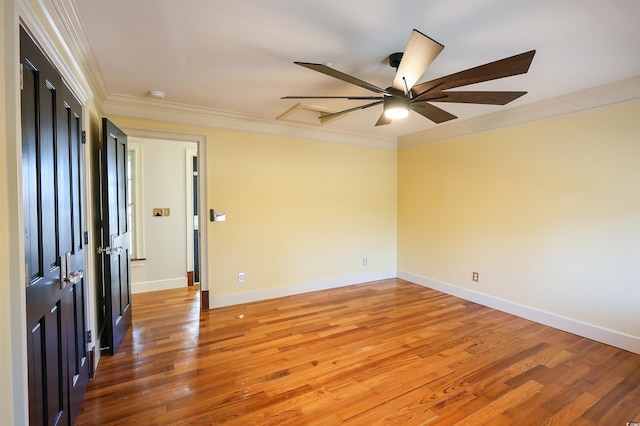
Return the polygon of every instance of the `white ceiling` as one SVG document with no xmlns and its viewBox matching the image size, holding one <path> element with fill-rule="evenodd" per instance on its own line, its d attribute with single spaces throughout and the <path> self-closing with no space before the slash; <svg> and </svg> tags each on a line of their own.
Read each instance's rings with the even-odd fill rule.
<svg viewBox="0 0 640 426">
<path fill-rule="evenodd" d="M 372 95 L 368 91 L 296 65 L 292 61 L 331 62 L 335 68 L 381 87 L 390 87 L 395 71 L 385 62 L 390 53 L 403 51 L 412 29 L 417 29 L 446 46 L 419 82 L 425 81 L 533 49 L 538 50 L 528 73 L 464 88 L 490 90 L 527 90 L 528 94 L 506 106 L 437 104 L 442 108 L 458 116 L 458 121 L 610 83 L 640 75 L 640 0 L 628 0 L 269 0 L 216 1 L 212 0 L 76 0 L 70 4 L 77 9 L 94 67 L 93 75 L 106 88 L 102 98 L 135 98 L 137 102 L 150 100 L 148 91 L 157 90 L 167 93 L 163 102 L 171 106 L 186 105 L 210 109 L 211 113 L 265 121 L 273 120 L 298 102 L 279 99 L 286 95 Z M 386 126 L 373 127 L 382 110 L 379 106 L 356 112 L 326 125 L 330 129 L 394 138 L 439 126 L 416 114 Z M 354 107 L 363 101 L 312 100 L 303 103 L 338 110 Z"/>
</svg>

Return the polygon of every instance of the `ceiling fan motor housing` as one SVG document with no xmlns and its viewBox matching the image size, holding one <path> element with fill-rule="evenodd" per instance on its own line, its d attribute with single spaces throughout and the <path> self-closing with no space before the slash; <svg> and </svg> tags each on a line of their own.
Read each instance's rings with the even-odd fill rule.
<svg viewBox="0 0 640 426">
<path fill-rule="evenodd" d="M 403 56 L 403 52 L 398 52 L 391 54 L 389 57 L 389 65 L 394 68 L 397 69 L 399 66 Z"/>
</svg>

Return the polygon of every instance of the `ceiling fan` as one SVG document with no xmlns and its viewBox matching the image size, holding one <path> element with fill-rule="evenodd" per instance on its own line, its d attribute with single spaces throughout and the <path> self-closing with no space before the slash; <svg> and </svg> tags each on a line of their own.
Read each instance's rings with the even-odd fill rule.
<svg viewBox="0 0 640 426">
<path fill-rule="evenodd" d="M 377 94 L 376 96 L 286 96 L 281 99 L 341 99 L 374 101 L 369 103 L 337 112 L 322 115 L 319 121 L 324 122 L 344 114 L 382 104 L 383 112 L 375 126 L 390 124 L 393 119 L 406 117 L 411 109 L 436 123 L 442 123 L 458 117 L 432 104 L 432 102 L 443 102 L 504 105 L 528 93 L 524 91 L 446 91 L 449 89 L 525 73 L 528 71 L 536 51 L 533 50 L 472 68 L 423 83 L 416 84 L 428 67 L 443 49 L 443 45 L 414 29 L 412 32 L 404 53 L 395 53 L 389 56 L 389 64 L 397 70 L 391 87 L 384 89 L 337 70 L 326 64 L 302 62 L 293 62 L 296 64 L 366 89 Z"/>
</svg>

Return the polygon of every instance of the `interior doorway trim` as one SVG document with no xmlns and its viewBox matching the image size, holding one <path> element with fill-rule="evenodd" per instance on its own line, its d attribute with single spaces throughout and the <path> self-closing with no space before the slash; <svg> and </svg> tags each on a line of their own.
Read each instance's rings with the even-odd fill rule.
<svg viewBox="0 0 640 426">
<path fill-rule="evenodd" d="M 198 145 L 198 177 L 197 175 L 199 190 L 198 221 L 200 240 L 200 275 L 201 309 L 208 309 L 209 305 L 209 282 L 208 278 L 209 274 L 208 265 L 208 223 L 206 219 L 208 217 L 207 210 L 208 202 L 206 159 L 206 135 L 154 130 L 136 128 L 132 127 L 122 127 L 122 130 L 130 137 L 178 141 L 183 142 L 196 142 Z"/>
</svg>

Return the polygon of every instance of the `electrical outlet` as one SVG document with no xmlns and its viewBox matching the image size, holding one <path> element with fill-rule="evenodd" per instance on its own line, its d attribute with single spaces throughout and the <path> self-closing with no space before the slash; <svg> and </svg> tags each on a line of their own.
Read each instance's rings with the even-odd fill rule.
<svg viewBox="0 0 640 426">
<path fill-rule="evenodd" d="M 363 258 L 362 262 L 363 266 L 367 266 L 368 264 L 368 259 L 367 257 L 363 257 Z"/>
<path fill-rule="evenodd" d="M 238 275 L 238 281 L 239 283 L 243 283 L 245 280 L 245 274 L 244 272 L 240 272 Z"/>
<path fill-rule="evenodd" d="M 472 279 L 474 282 L 478 282 L 479 280 L 479 273 L 477 272 L 473 272 L 472 275 Z"/>
</svg>

